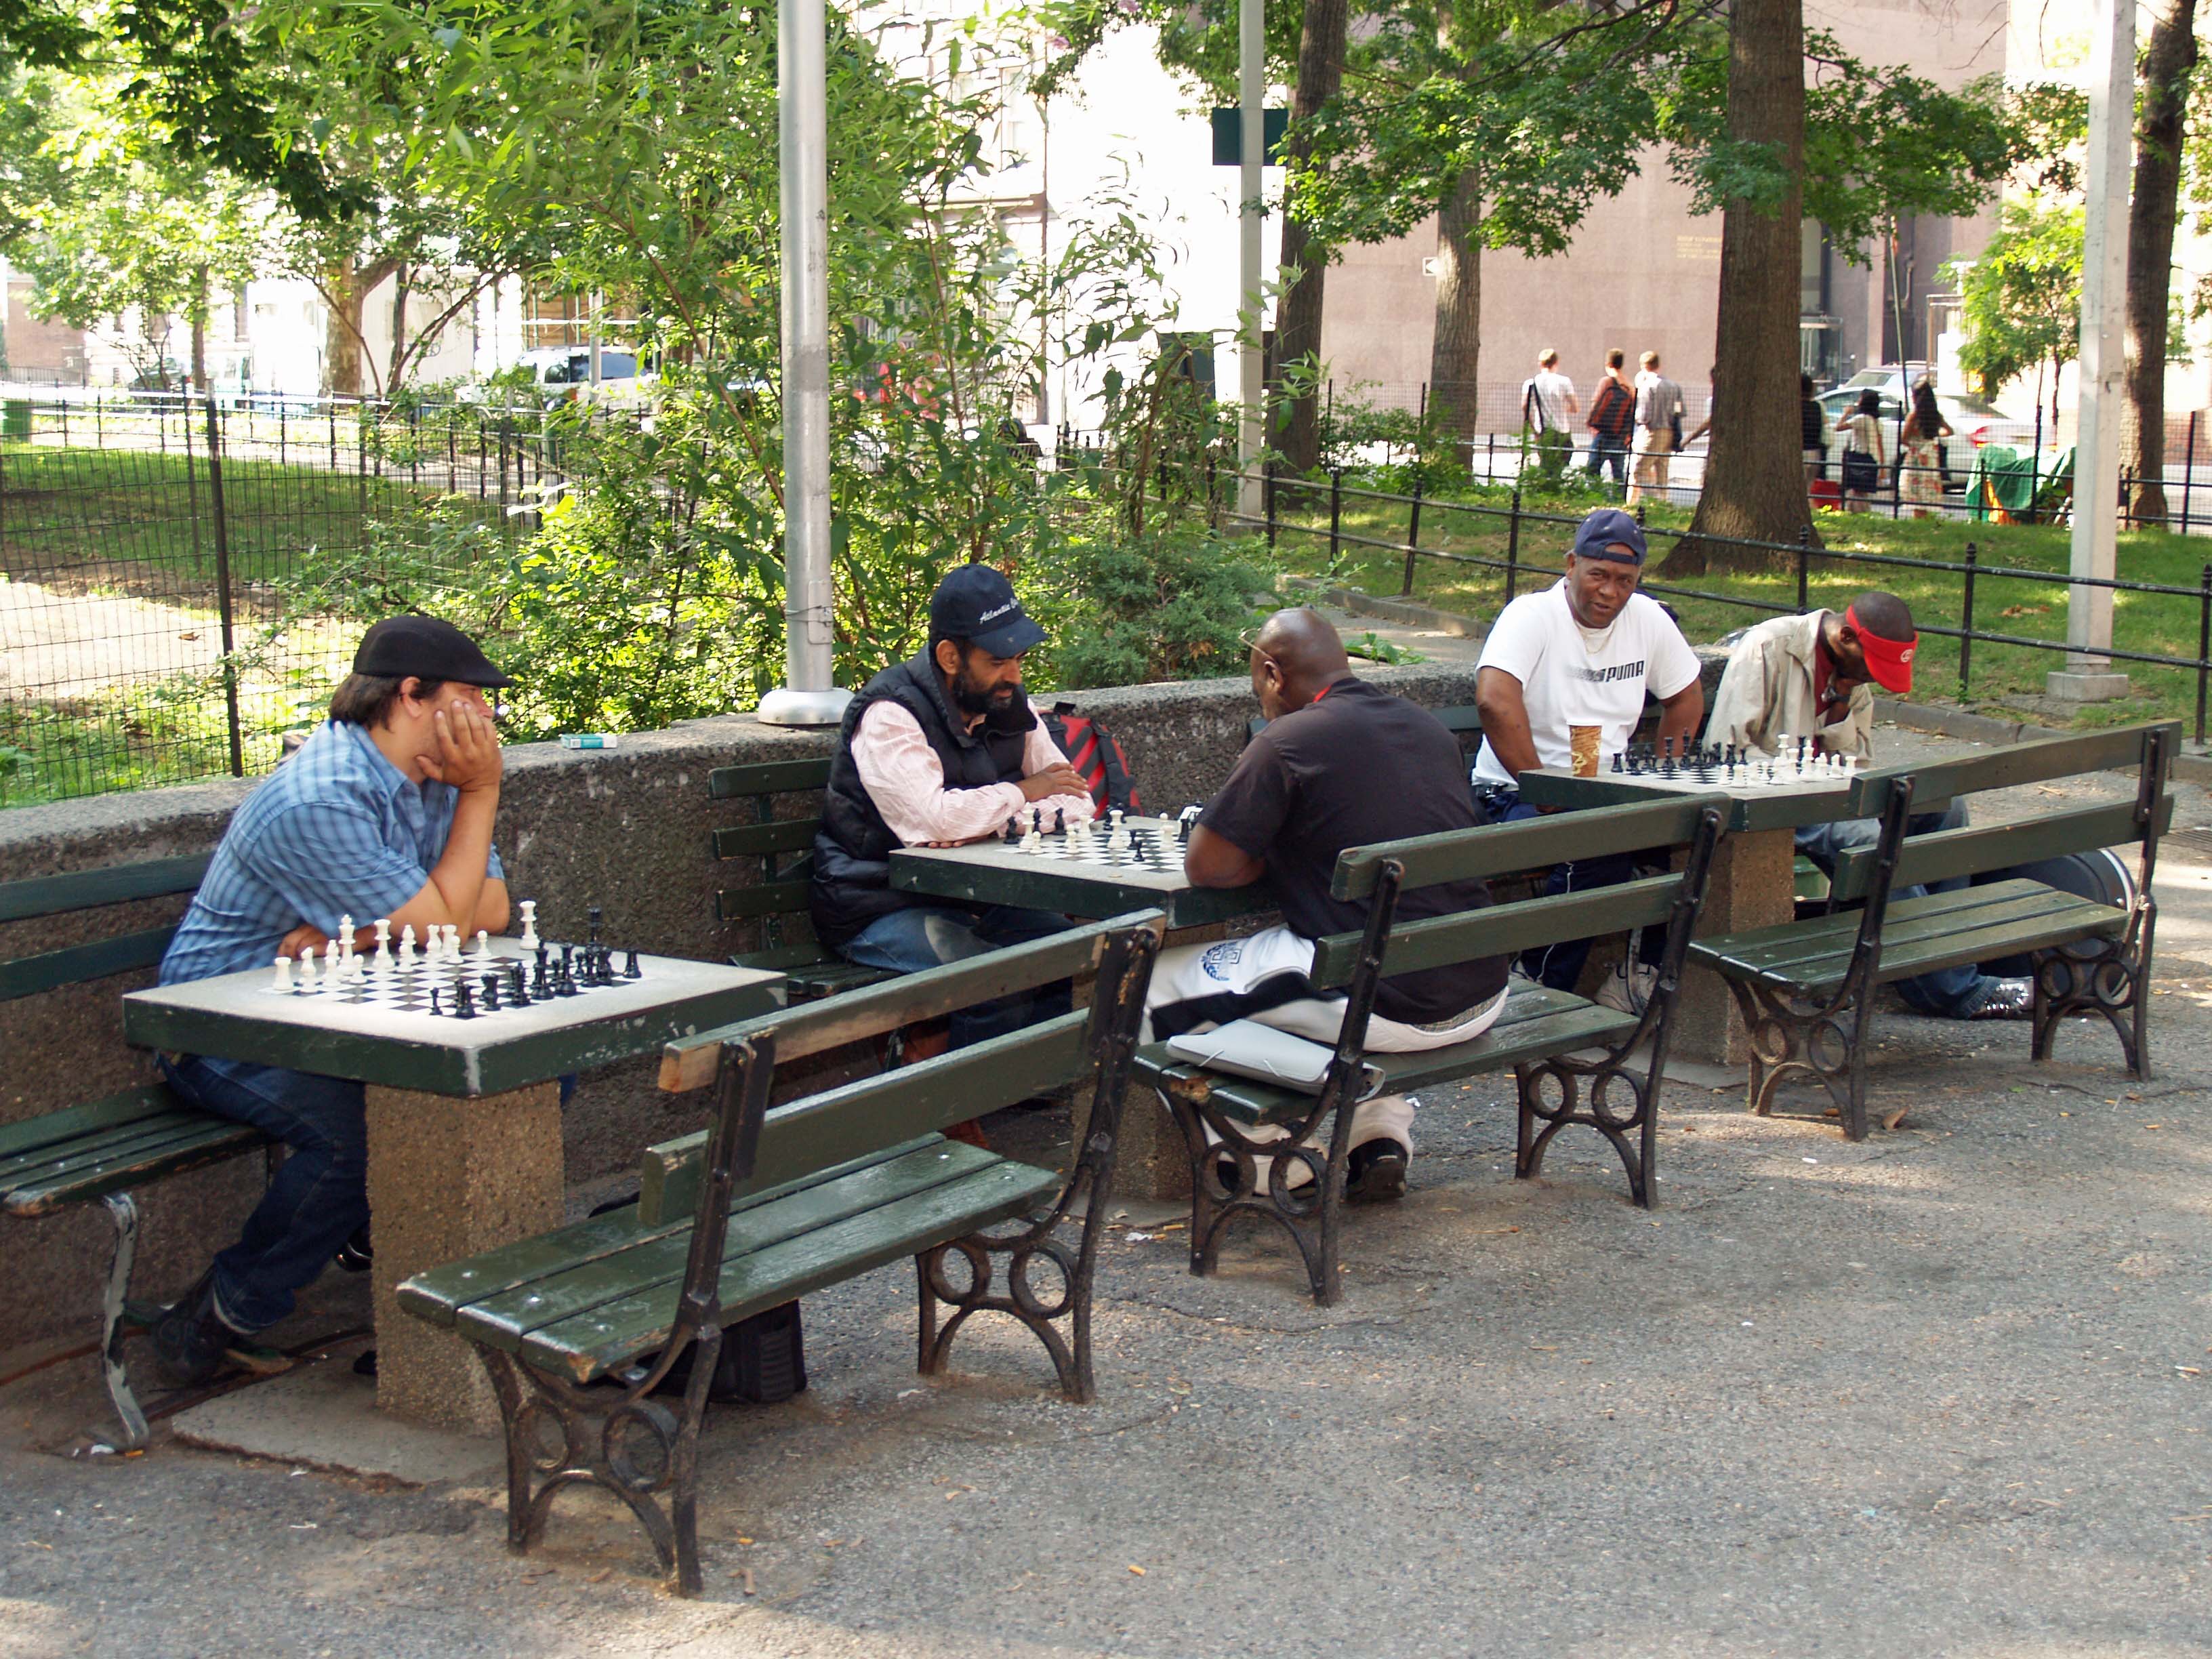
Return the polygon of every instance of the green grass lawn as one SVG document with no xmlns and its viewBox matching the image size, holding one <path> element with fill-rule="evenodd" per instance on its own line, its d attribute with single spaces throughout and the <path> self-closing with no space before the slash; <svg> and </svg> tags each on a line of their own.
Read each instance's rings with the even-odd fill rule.
<svg viewBox="0 0 2212 1659">
<path fill-rule="evenodd" d="M 1820 514 L 1819 530 L 1826 545 L 1809 560 L 1808 603 L 1837 610 L 1865 588 L 1885 587 L 1907 600 L 1923 628 L 1961 626 L 1964 580 L 1956 571 L 1890 568 L 1837 556 L 1857 553 L 1960 562 L 1971 540 L 1984 571 L 1974 582 L 1973 626 L 1982 631 L 2063 641 L 2067 623 L 2067 590 L 2051 583 L 1986 574 L 1989 567 L 2063 573 L 2069 566 L 2069 532 L 2063 528 L 1890 519 L 1878 514 Z M 2121 578 L 2189 587 L 2190 595 L 2115 594 L 2114 648 L 2197 658 L 2201 605 L 2197 595 L 2212 541 L 2147 531 L 2120 536 L 2117 567 Z M 1504 571 L 1426 555 L 1432 550 L 1505 561 L 1510 532 L 1504 491 L 1468 497 L 1500 510 L 1480 515 L 1425 501 L 1412 590 L 1417 600 L 1486 621 L 1505 601 Z M 1914 696 L 2050 724 L 2051 716 L 2039 703 L 2045 673 L 2063 665 L 2058 652 L 1976 641 L 1966 687 L 1960 687 L 1959 641 L 1924 633 Z M 1789 611 L 1797 609 L 1794 562 L 1785 554 L 1767 571 L 1668 578 L 1663 556 L 1674 538 L 1656 534 L 1646 584 L 1662 592 L 1694 641 L 1709 642 L 1773 612 L 1727 601 L 1759 601 Z M 2119 663 L 2133 678 L 2135 696 L 2085 710 L 2077 723 L 2095 726 L 2156 716 L 2195 717 L 2196 669 Z M 1584 503 L 1561 501 L 1520 523 L 1518 593 L 1554 579 Z M 1292 573 L 1316 576 L 1329 570 L 1326 496 L 1292 513 L 1287 492 L 1281 499 L 1278 554 Z M 1344 544 L 1333 574 L 1350 586 L 1384 598 L 1401 593 L 1405 555 Z M 1347 489 L 1341 532 L 1403 545 L 1408 530 L 1407 505 L 1354 498 Z M 1648 520 L 1656 531 L 1687 526 L 1689 509 L 1653 508 Z"/>
</svg>

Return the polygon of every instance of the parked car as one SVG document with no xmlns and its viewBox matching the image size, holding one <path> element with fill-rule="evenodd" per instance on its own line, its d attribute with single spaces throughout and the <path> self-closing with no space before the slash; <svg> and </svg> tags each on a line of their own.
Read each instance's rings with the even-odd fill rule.
<svg viewBox="0 0 2212 1659">
<path fill-rule="evenodd" d="M 591 353 L 586 345 L 532 349 L 523 353 L 514 366 L 489 380 L 465 386 L 459 394 L 465 402 L 497 402 L 501 390 L 513 388 L 518 381 L 528 386 L 548 405 L 582 397 L 592 383 Z M 629 347 L 602 344 L 599 349 L 599 396 L 624 400 L 637 398 L 654 379 L 649 369 L 641 371 L 638 353 Z"/>
</svg>

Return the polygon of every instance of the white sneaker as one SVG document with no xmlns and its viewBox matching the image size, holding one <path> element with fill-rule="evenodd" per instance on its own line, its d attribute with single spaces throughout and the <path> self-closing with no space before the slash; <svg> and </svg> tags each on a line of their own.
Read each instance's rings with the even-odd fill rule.
<svg viewBox="0 0 2212 1659">
<path fill-rule="evenodd" d="M 1623 959 L 1608 974 L 1594 998 L 1598 1004 L 1632 1014 L 1643 1014 L 1657 985 L 1658 975 L 1656 969 L 1643 963 Z"/>
</svg>

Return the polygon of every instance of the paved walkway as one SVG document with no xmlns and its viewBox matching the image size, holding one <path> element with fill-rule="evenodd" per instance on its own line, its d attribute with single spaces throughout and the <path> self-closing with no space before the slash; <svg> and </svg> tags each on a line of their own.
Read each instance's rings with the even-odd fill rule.
<svg viewBox="0 0 2212 1659">
<path fill-rule="evenodd" d="M 1059 1405 L 1025 1334 L 976 1327 L 945 1381 L 912 1376 L 911 1271 L 893 1267 L 806 1300 L 811 1391 L 784 1407 L 721 1415 L 705 1450 L 708 1600 L 667 1599 L 625 1516 L 588 1494 L 562 1507 L 542 1553 L 509 1557 L 495 1484 L 478 1474 L 406 1489 L 161 1445 L 144 1458 L 76 1463 L 45 1453 L 97 1400 L 89 1368 L 60 1367 L 0 1393 L 0 1656 L 67 1654 L 1012 1656 L 1407 1655 L 2177 1656 L 2212 1650 L 2212 1461 L 2208 1455 L 2212 1056 L 2212 863 L 2167 860 L 2166 959 L 2153 1020 L 2154 1081 L 2130 1085 L 2109 1036 L 2074 1030 L 2051 1066 L 2030 1066 L 2024 1027 L 1883 1018 L 1874 1098 L 1911 1103 L 1905 1127 L 1853 1147 L 1822 1122 L 1748 1118 L 1733 1095 L 1670 1087 L 1656 1213 L 1626 1204 L 1620 1167 L 1593 1138 L 1562 1140 L 1541 1182 L 1512 1181 L 1510 1096 L 1493 1079 L 1423 1097 L 1412 1192 L 1401 1206 L 1350 1216 L 1344 1303 L 1314 1310 L 1287 1246 L 1251 1231 L 1211 1281 L 1187 1274 L 1182 1230 L 1133 1214 L 1102 1262 L 1097 1407 Z M 331 1277 L 309 1318 L 325 1330 L 357 1322 L 358 1281 Z M 2203 792 L 2185 791 L 2181 823 L 2212 824 Z"/>
</svg>

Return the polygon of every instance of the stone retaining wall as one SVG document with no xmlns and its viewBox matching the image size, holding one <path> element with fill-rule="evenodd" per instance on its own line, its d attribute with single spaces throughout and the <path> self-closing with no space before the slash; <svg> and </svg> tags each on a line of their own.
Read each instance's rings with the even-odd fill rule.
<svg viewBox="0 0 2212 1659">
<path fill-rule="evenodd" d="M 709 804 L 705 779 L 713 767 L 826 753 L 833 734 L 781 730 L 738 714 L 689 722 L 593 752 L 540 744 L 511 748 L 496 836 L 514 893 L 538 900 L 541 924 L 555 935 L 576 930 L 587 904 L 602 905 L 609 939 L 660 953 L 710 959 L 754 945 L 754 924 L 718 921 L 714 894 L 750 866 L 714 867 L 709 831 L 734 817 L 729 803 Z M 210 849 L 251 780 L 199 784 L 0 811 L 0 883 Z M 119 993 L 151 981 L 149 973 L 0 1005 L 0 1122 L 13 1121 L 149 1079 L 149 1062 L 120 1041 Z M 1121 688 L 1080 697 L 1121 739 L 1147 807 L 1173 811 L 1217 787 L 1242 745 L 1255 705 L 1242 680 Z M 94 1332 L 109 1231 L 101 1217 L 80 1213 L 34 1223 L 0 1220 L 0 1352 L 47 1338 L 80 1339 Z M 146 1294 L 173 1291 L 230 1236 L 260 1188 L 261 1160 L 251 1158 L 163 1183 L 147 1193 L 138 1285 Z M 568 1173 L 572 1185 L 631 1168 L 641 1145 L 694 1126 L 699 1103 L 659 1094 L 643 1064 L 585 1079 L 566 1112 Z M 94 913 L 0 925 L 0 960 L 158 924 L 182 912 L 180 900 L 112 906 Z M 1376 671 L 1374 679 L 1432 707 L 1472 703 L 1472 672 L 1417 666 Z"/>
</svg>

